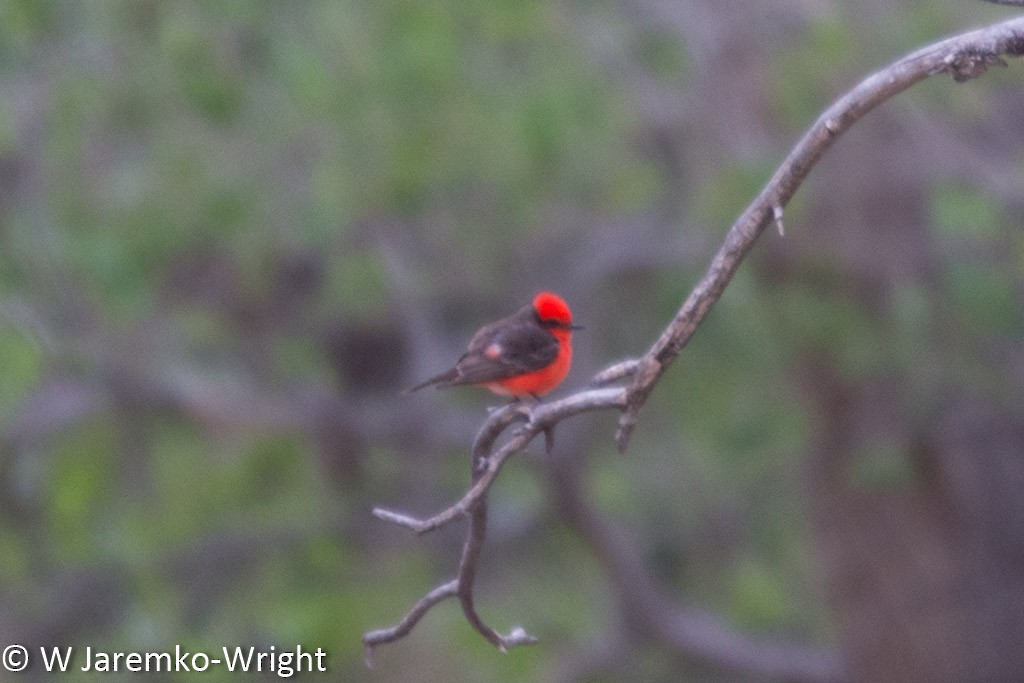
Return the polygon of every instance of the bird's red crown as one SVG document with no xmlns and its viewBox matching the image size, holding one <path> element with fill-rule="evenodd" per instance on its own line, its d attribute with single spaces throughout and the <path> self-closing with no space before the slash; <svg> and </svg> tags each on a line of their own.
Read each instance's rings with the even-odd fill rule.
<svg viewBox="0 0 1024 683">
<path fill-rule="evenodd" d="M 563 299 L 557 295 L 549 292 L 542 292 L 537 294 L 533 301 L 533 306 L 538 316 L 541 321 L 548 321 L 552 320 L 567 325 L 572 324 L 572 315 L 569 307 Z"/>
</svg>

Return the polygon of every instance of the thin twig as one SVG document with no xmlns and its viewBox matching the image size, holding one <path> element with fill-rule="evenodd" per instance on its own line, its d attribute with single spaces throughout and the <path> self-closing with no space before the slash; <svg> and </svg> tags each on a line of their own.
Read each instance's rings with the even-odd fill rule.
<svg viewBox="0 0 1024 683">
<path fill-rule="evenodd" d="M 627 359 L 612 365 L 595 375 L 591 380 L 588 386 L 593 387 L 602 387 L 632 376 L 636 371 L 639 366 L 639 361 L 635 359 Z"/>
<path fill-rule="evenodd" d="M 459 569 L 459 588 L 458 595 L 466 620 L 490 642 L 505 652 L 511 647 L 536 643 L 537 639 L 529 635 L 521 628 L 514 629 L 508 636 L 502 636 L 484 622 L 476 611 L 473 596 L 477 563 L 486 537 L 487 515 L 486 491 L 470 507 L 470 527 L 464 547 Z M 473 456 L 475 481 L 487 471 L 491 438 L 482 438 L 483 432 L 475 444 Z M 489 428 L 488 432 L 493 434 L 496 439 L 500 431 Z"/>
<path fill-rule="evenodd" d="M 399 639 L 407 635 L 423 616 L 435 605 L 443 600 L 455 596 L 458 589 L 458 580 L 454 579 L 439 586 L 428 593 L 416 603 L 410 611 L 393 627 L 368 632 L 363 636 L 364 650 L 364 662 L 368 668 L 372 668 L 374 660 L 374 650 L 376 646 Z"/>
<path fill-rule="evenodd" d="M 531 409 L 524 403 L 509 405 L 494 411 L 481 428 L 474 443 L 472 465 L 472 486 L 462 500 L 432 518 L 421 520 L 382 509 L 375 509 L 374 514 L 379 518 L 424 533 L 464 515 L 469 517 L 469 528 L 456 578 L 435 589 L 418 601 L 396 626 L 366 633 L 363 638 L 366 665 L 371 667 L 376 646 L 404 637 L 431 607 L 446 598 L 458 597 L 467 621 L 490 642 L 503 652 L 512 647 L 536 643 L 536 639 L 520 628 L 515 628 L 505 637 L 485 623 L 476 611 L 473 596 L 477 564 L 486 536 L 487 513 L 486 498 L 490 486 L 507 457 L 526 446 L 533 437 L 563 417 L 592 408 L 596 402 L 607 401 L 609 407 L 621 407 L 622 399 L 615 401 L 616 395 L 625 393 L 621 388 L 616 390 L 594 391 L 593 395 L 577 394 L 572 401 L 565 400 L 545 406 L 547 412 Z M 524 421 L 528 424 L 497 452 L 492 454 L 494 444 L 504 430 L 517 421 Z"/>
<path fill-rule="evenodd" d="M 447 509 L 427 519 L 420 519 L 382 508 L 375 508 L 372 513 L 378 518 L 410 529 L 420 535 L 443 526 L 468 513 L 475 502 L 485 495 L 508 457 L 524 448 L 542 431 L 573 415 L 605 408 L 623 408 L 626 400 L 626 391 L 622 387 L 585 390 L 551 403 L 543 403 L 531 408 L 523 403 L 510 405 L 493 412 L 485 422 L 476 439 L 474 449 L 486 447 L 489 452 L 502 432 L 516 420 L 528 420 L 525 426 L 486 459 L 483 470 L 462 499 Z"/>
</svg>

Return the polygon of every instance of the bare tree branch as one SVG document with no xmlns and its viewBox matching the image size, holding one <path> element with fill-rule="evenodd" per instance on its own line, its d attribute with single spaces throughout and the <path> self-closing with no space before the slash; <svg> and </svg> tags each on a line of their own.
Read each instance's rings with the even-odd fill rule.
<svg viewBox="0 0 1024 683">
<path fill-rule="evenodd" d="M 457 594 L 459 583 L 459 579 L 454 579 L 437 587 L 420 599 L 398 624 L 392 627 L 368 632 L 363 636 L 364 650 L 364 660 L 367 667 L 372 669 L 374 649 L 377 645 L 393 641 L 402 638 L 407 635 L 423 616 L 436 604 Z"/>
<path fill-rule="evenodd" d="M 507 458 L 526 447 L 538 434 L 553 427 L 560 421 L 577 414 L 605 408 L 623 408 L 626 400 L 626 389 L 620 387 L 594 389 L 582 391 L 560 400 L 531 407 L 524 403 L 508 405 L 493 412 L 485 422 L 475 441 L 474 454 L 485 448 L 483 462 L 474 465 L 474 482 L 462 499 L 447 509 L 427 519 L 422 520 L 381 508 L 375 508 L 372 513 L 380 519 L 400 525 L 422 534 L 441 527 L 470 512 L 473 506 L 486 494 Z M 516 420 L 527 420 L 526 424 L 495 452 L 490 455 L 490 450 L 501 433 Z M 477 474 L 477 465 L 482 469 Z"/>
<path fill-rule="evenodd" d="M 660 377 L 683 349 L 738 269 L 739 264 L 766 226 L 775 223 L 782 233 L 782 211 L 813 167 L 835 140 L 874 107 L 929 76 L 948 73 L 958 82 L 978 76 L 994 65 L 1005 65 L 1001 55 L 1024 56 L 1024 16 L 933 43 L 902 58 L 870 76 L 828 107 L 799 141 L 765 187 L 732 226 L 706 272 L 661 335 L 641 359 L 619 362 L 594 376 L 589 388 L 554 402 L 532 406 L 513 404 L 492 412 L 474 441 L 472 485 L 462 499 L 442 512 L 424 520 L 379 508 L 373 511 L 376 517 L 423 534 L 465 516 L 470 520 L 457 577 L 430 592 L 416 604 L 396 626 L 364 634 L 368 665 L 376 646 L 404 637 L 431 607 L 446 598 L 458 596 L 468 622 L 490 642 L 503 649 L 536 641 L 520 628 L 503 637 L 484 623 L 474 609 L 472 593 L 477 563 L 486 535 L 486 495 L 506 460 L 542 433 L 549 434 L 560 421 L 578 414 L 606 408 L 622 410 L 615 438 L 621 452 L 625 450 L 642 408 Z M 620 608 L 638 630 L 673 650 L 735 670 L 794 680 L 835 680 L 844 677 L 833 655 L 816 648 L 756 641 L 736 633 L 716 619 L 670 610 L 645 573 L 634 552 L 590 510 L 563 492 L 560 502 L 608 570 L 620 597 Z M 495 445 L 501 434 L 516 421 L 525 423 L 495 450 Z M 628 378 L 627 387 L 604 386 Z"/>
<path fill-rule="evenodd" d="M 473 596 L 477 564 L 486 536 L 487 512 L 487 494 L 504 461 L 513 453 L 525 447 L 537 434 L 550 428 L 562 416 L 562 412 L 538 419 L 526 404 L 516 403 L 495 410 L 483 425 L 474 442 L 472 465 L 472 486 L 463 499 L 448 509 L 424 521 L 378 508 L 373 511 L 378 518 L 398 524 L 422 533 L 438 528 L 461 516 L 469 516 L 469 528 L 456 578 L 433 590 L 418 602 L 396 626 L 366 633 L 363 638 L 366 666 L 372 666 L 375 646 L 404 637 L 433 605 L 449 597 L 458 597 L 467 621 L 490 642 L 504 652 L 511 647 L 536 643 L 536 639 L 519 627 L 504 637 L 485 623 L 476 611 Z M 566 416 L 588 409 L 595 401 L 607 399 L 607 394 L 621 395 L 625 390 L 621 389 L 593 391 L 599 396 L 588 399 L 581 393 L 573 397 L 576 401 L 565 400 L 543 407 L 550 409 L 561 403 Z M 517 421 L 527 421 L 526 425 L 498 450 L 492 454 L 494 443 L 504 430 Z"/>
<path fill-rule="evenodd" d="M 640 411 L 656 382 L 689 341 L 713 304 L 718 300 L 746 254 L 765 227 L 779 216 L 812 168 L 837 138 L 876 106 L 929 76 L 948 72 L 958 82 L 979 76 L 993 65 L 1006 66 L 1001 55 L 1024 56 L 1024 16 L 948 38 L 911 53 L 869 76 L 825 110 L 797 144 L 758 196 L 734 223 L 704 276 L 691 293 L 666 329 L 644 356 L 629 388 L 628 404 L 620 419 L 616 437 L 620 451 L 625 452 Z"/>
</svg>

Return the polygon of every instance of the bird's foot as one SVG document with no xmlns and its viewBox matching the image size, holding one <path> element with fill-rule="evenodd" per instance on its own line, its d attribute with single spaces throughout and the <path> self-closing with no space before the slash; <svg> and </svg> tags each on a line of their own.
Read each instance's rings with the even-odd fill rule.
<svg viewBox="0 0 1024 683">
<path fill-rule="evenodd" d="M 523 429 L 534 429 L 536 426 L 533 415 L 533 410 L 541 401 L 540 397 L 531 394 L 532 402 L 524 396 L 520 401 L 521 409 L 526 417 L 526 423 Z M 545 450 L 548 455 L 552 452 L 554 445 L 554 425 L 549 425 L 541 428 L 543 432 L 545 440 Z"/>
</svg>

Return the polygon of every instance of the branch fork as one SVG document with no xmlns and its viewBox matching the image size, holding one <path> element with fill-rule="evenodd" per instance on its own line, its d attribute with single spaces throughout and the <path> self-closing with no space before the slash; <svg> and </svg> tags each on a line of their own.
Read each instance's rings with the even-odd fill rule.
<svg viewBox="0 0 1024 683">
<path fill-rule="evenodd" d="M 485 421 L 474 442 L 472 454 L 472 484 L 464 496 L 450 507 L 424 520 L 381 508 L 374 509 L 373 513 L 377 518 L 409 529 L 418 534 L 427 533 L 462 517 L 468 517 L 469 525 L 456 577 L 429 592 L 395 626 L 366 633 L 363 638 L 366 665 L 372 666 L 374 649 L 378 646 L 404 637 L 433 606 L 447 598 L 458 597 L 467 620 L 482 636 L 505 653 L 509 648 L 536 643 L 536 639 L 520 627 L 515 628 L 507 635 L 501 635 L 482 620 L 475 609 L 473 594 L 478 559 L 486 537 L 487 507 L 487 494 L 506 460 L 513 454 L 524 449 L 540 433 L 548 433 L 561 420 L 579 413 L 602 408 L 622 408 L 625 404 L 625 389 L 619 388 L 591 388 L 551 403 L 530 405 L 521 402 L 510 404 L 493 411 Z M 496 451 L 495 443 L 504 431 L 515 423 L 523 423 Z M 608 371 L 618 372 L 613 365 Z M 610 381 L 608 377 L 601 377 L 602 381 Z"/>
</svg>

